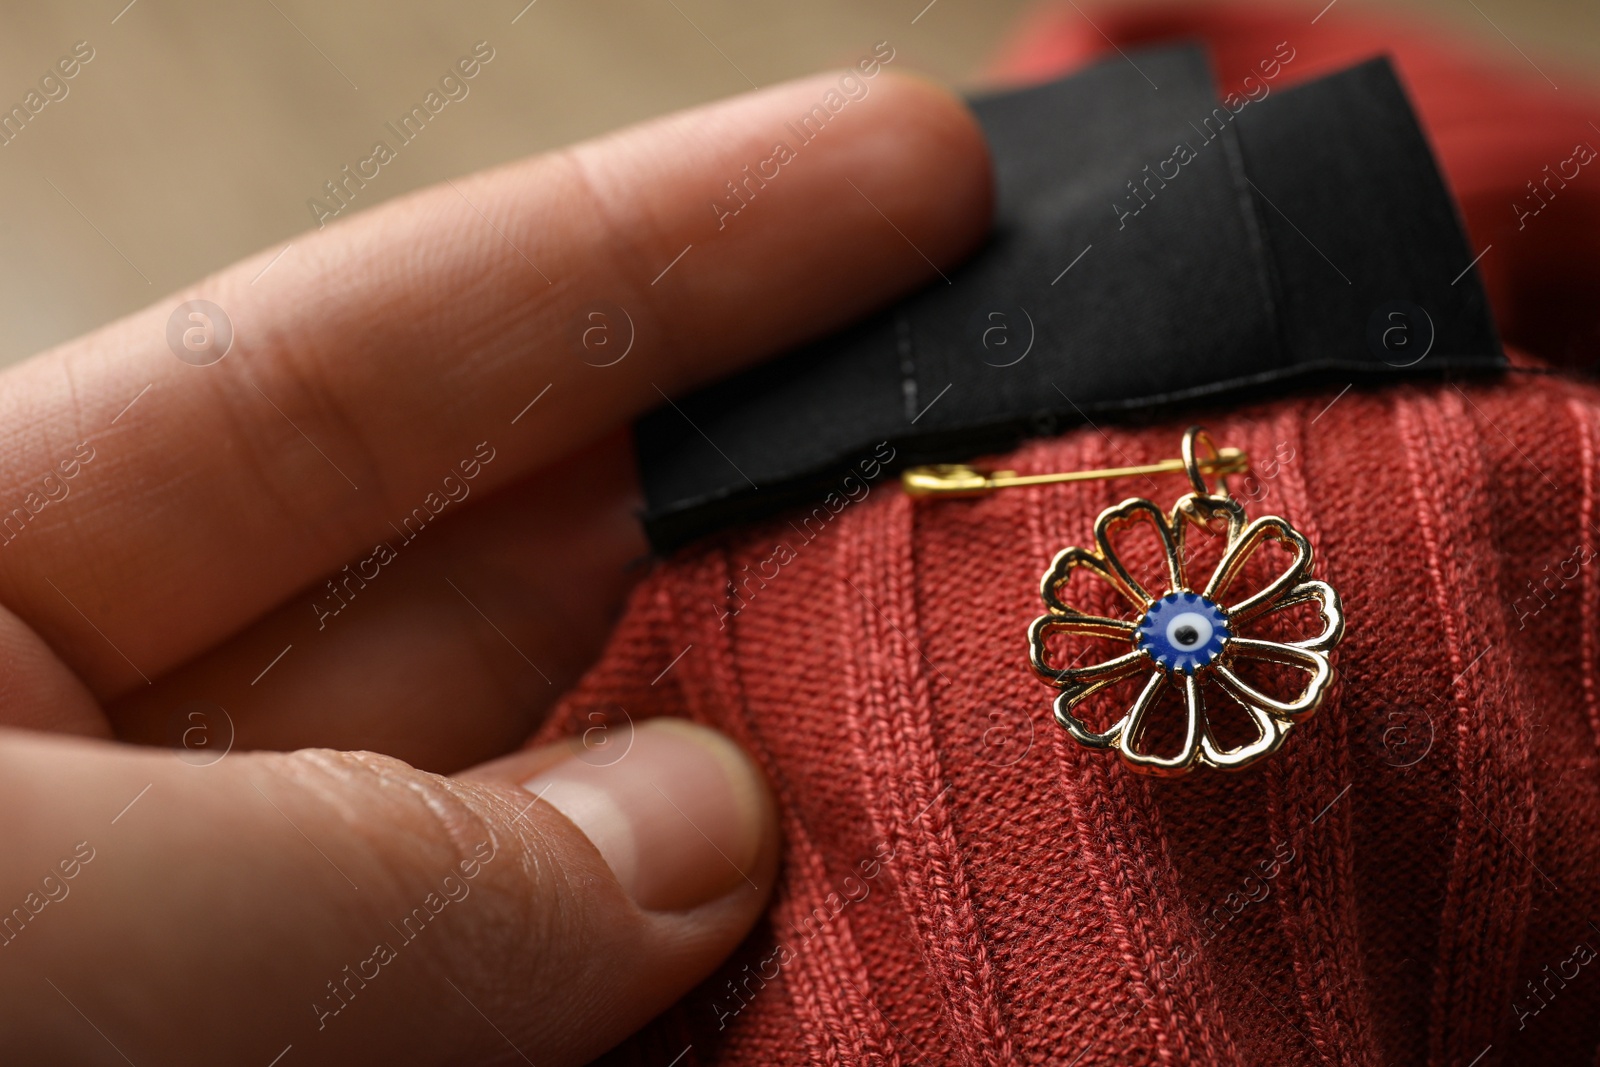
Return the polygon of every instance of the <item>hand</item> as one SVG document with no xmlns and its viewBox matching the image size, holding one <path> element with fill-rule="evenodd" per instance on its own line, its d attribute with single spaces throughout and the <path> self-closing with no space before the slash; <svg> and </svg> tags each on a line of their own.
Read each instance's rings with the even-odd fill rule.
<svg viewBox="0 0 1600 1067">
<path fill-rule="evenodd" d="M 595 654 L 642 555 L 627 422 L 669 397 L 857 318 L 966 254 L 987 228 L 990 192 L 986 149 L 966 109 L 936 88 L 883 71 L 734 216 L 725 182 L 742 179 L 837 82 L 835 75 L 789 84 L 416 193 L 240 263 L 189 291 L 6 372 L 0 395 L 0 651 L 5 696 L 1 729 L 0 1043 L 12 1063 L 579 1063 L 608 1048 L 703 979 L 760 914 L 777 859 L 775 816 L 758 770 L 718 734 L 665 719 L 637 729 L 628 757 L 606 768 L 565 746 L 513 752 Z M 222 308 L 234 340 L 219 361 L 221 320 L 178 318 L 177 348 L 167 338 L 175 306 L 196 297 Z"/>
</svg>

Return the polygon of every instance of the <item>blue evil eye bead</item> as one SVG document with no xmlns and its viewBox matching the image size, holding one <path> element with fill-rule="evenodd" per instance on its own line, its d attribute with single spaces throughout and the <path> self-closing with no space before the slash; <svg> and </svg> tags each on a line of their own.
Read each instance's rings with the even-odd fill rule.
<svg viewBox="0 0 1600 1067">
<path fill-rule="evenodd" d="M 1191 592 L 1172 592 L 1155 601 L 1137 627 L 1137 645 L 1159 665 L 1169 670 L 1190 674 L 1212 662 L 1221 652 L 1230 634 L 1225 613 L 1218 605 L 1204 597 Z"/>
</svg>

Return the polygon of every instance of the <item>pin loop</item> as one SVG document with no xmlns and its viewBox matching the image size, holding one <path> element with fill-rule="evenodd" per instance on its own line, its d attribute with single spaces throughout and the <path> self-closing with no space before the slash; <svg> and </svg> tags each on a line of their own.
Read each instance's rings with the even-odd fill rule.
<svg viewBox="0 0 1600 1067">
<path fill-rule="evenodd" d="M 1218 450 L 1207 431 L 1203 427 L 1196 425 L 1189 428 L 1182 437 L 1181 450 L 1184 470 L 1196 494 L 1203 497 L 1213 495 L 1228 498 L 1226 475 L 1229 469 L 1222 461 L 1222 453 Z M 1215 493 L 1206 485 L 1204 473 L 1207 468 L 1217 474 L 1217 488 Z M 1202 458 L 1198 446 L 1203 446 L 1207 454 Z"/>
</svg>

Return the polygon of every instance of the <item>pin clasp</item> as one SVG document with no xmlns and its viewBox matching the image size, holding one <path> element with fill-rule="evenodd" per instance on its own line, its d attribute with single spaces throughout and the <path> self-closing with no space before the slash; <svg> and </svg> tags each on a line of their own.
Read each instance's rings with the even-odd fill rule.
<svg viewBox="0 0 1600 1067">
<path fill-rule="evenodd" d="M 902 472 L 902 487 L 913 498 L 963 498 L 980 497 L 1003 488 L 1143 476 L 1171 473 L 1186 473 L 1197 487 L 1204 488 L 1200 475 L 1222 476 L 1242 473 L 1248 469 L 1248 455 L 1238 447 L 1210 448 L 1210 440 L 1197 428 L 1185 436 L 1185 457 L 1132 466 L 1034 475 L 1020 475 L 1010 470 L 989 472 L 964 464 L 942 464 L 911 467 Z M 1196 437 L 1212 454 L 1201 456 L 1195 447 Z"/>
</svg>

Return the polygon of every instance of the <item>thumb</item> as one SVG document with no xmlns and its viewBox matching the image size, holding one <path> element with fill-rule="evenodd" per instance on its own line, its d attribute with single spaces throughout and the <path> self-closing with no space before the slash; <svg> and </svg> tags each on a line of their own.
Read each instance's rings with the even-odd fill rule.
<svg viewBox="0 0 1600 1067">
<path fill-rule="evenodd" d="M 721 735 L 680 720 L 646 721 L 602 759 L 582 747 L 561 745 L 514 754 L 453 779 L 421 772 L 387 756 L 322 750 L 234 755 L 200 768 L 165 753 L 13 732 L 0 733 L 0 803 L 33 816 L 7 820 L 0 832 L 0 996 L 10 1008 L 0 1020 L 0 1043 L 28 1062 L 284 1063 L 582 1063 L 609 1048 L 698 983 L 737 945 L 761 912 L 776 867 L 777 831 L 770 795 L 751 762 Z"/>
</svg>

